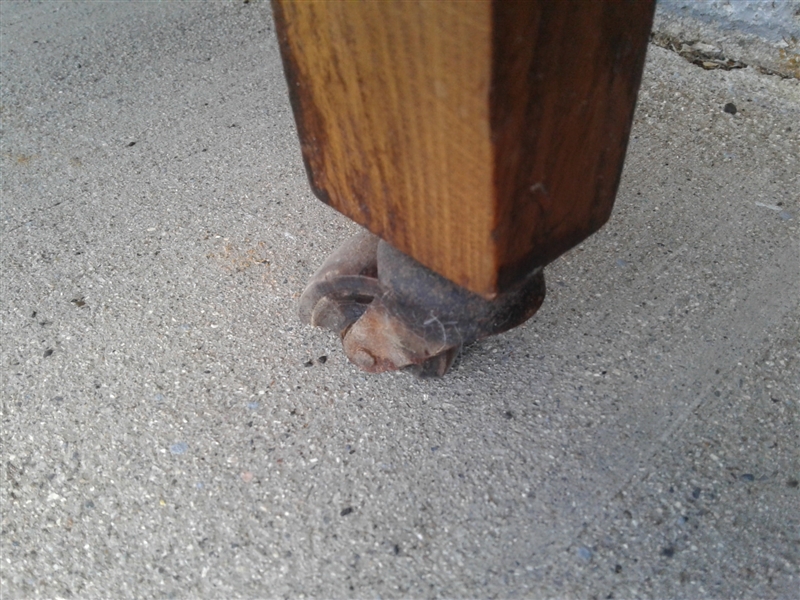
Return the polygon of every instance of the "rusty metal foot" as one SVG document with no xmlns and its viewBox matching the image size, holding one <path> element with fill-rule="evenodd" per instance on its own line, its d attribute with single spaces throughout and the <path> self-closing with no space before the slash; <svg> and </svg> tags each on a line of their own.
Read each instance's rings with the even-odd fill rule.
<svg viewBox="0 0 800 600">
<path fill-rule="evenodd" d="M 300 299 L 299 314 L 304 322 L 340 333 L 345 352 L 351 361 L 365 371 L 376 373 L 406 368 L 421 377 L 442 376 L 447 372 L 462 346 L 488 336 L 501 333 L 521 324 L 533 315 L 542 304 L 545 294 L 544 274 L 541 268 L 535 270 L 513 288 L 489 301 L 447 280 L 368 232 L 363 232 L 347 241 L 332 254 L 315 274 Z"/>
</svg>

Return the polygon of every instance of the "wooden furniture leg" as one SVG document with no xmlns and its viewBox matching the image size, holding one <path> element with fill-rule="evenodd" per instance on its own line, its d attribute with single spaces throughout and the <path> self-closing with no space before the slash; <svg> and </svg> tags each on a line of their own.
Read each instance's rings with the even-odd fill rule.
<svg viewBox="0 0 800 600">
<path fill-rule="evenodd" d="M 300 304 L 304 320 L 340 330 L 348 357 L 366 370 L 379 371 L 412 365 L 423 374 L 442 374 L 460 344 L 516 326 L 535 312 L 544 298 L 543 267 L 601 227 L 610 215 L 623 163 L 654 10 L 654 0 L 492 0 L 468 2 L 397 0 L 365 2 L 300 2 L 273 0 L 274 16 L 305 164 L 313 190 L 320 199 L 360 224 L 383 241 L 366 234 L 343 248 L 314 276 Z"/>
</svg>

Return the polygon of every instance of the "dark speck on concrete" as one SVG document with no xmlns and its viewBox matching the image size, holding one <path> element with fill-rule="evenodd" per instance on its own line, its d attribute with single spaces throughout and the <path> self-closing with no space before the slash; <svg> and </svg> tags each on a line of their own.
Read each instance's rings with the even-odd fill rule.
<svg viewBox="0 0 800 600">
<path fill-rule="evenodd" d="M 694 499 L 698 499 L 700 496 L 701 492 L 701 488 L 697 487 L 695 487 L 692 492 L 692 496 Z"/>
<path fill-rule="evenodd" d="M 319 357 L 317 359 L 320 364 L 325 364 L 328 358 L 327 355 L 323 355 Z"/>
<path fill-rule="evenodd" d="M 53 350 L 52 348 L 49 348 L 45 350 L 43 354 L 44 357 L 48 357 L 52 355 L 54 351 Z"/>
<path fill-rule="evenodd" d="M 799 483 L 797 479 L 791 479 L 787 481 L 786 485 L 791 488 L 798 488 Z"/>
<path fill-rule="evenodd" d="M 752 474 L 746 473 L 748 474 L 742 474 L 740 478 L 745 481 L 754 481 L 754 475 Z"/>
<path fill-rule="evenodd" d="M 672 546 L 662 549 L 661 554 L 663 556 L 670 558 L 674 556 L 675 550 Z"/>
<path fill-rule="evenodd" d="M 725 113 L 731 114 L 733 115 L 737 113 L 737 109 L 735 105 L 734 104 L 729 102 L 725 104 L 723 109 Z"/>
<path fill-rule="evenodd" d="M 340 516 L 344 517 L 352 513 L 353 512 L 353 508 L 351 507 L 347 507 L 343 509 L 342 509 L 340 513 Z"/>
<path fill-rule="evenodd" d="M 304 367 L 312 367 L 314 363 L 313 360 L 308 360 L 305 364 L 304 362 Z"/>
</svg>

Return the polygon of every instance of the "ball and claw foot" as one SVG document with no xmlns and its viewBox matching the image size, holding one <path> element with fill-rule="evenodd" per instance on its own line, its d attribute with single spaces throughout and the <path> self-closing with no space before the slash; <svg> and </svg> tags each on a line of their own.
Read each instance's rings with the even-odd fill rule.
<svg viewBox="0 0 800 600">
<path fill-rule="evenodd" d="M 514 287 L 491 300 L 487 300 L 447 280 L 368 232 L 362 232 L 342 244 L 325 262 L 312 278 L 300 299 L 299 314 L 304 323 L 327 328 L 340 334 L 345 352 L 350 360 L 364 371 L 376 373 L 406 368 L 421 377 L 442 376 L 447 372 L 462 346 L 491 335 L 499 334 L 523 323 L 536 312 L 544 300 L 545 286 L 542 268 L 537 269 Z"/>
</svg>

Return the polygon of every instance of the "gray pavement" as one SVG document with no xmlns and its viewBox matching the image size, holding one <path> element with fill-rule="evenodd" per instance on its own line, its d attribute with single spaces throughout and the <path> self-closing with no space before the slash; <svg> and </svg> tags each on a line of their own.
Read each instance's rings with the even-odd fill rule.
<svg viewBox="0 0 800 600">
<path fill-rule="evenodd" d="M 421 382 L 406 374 L 364 375 L 348 364 L 334 335 L 299 324 L 295 304 L 308 276 L 356 227 L 311 196 L 302 164 L 267 3 L 1 3 L 0 82 L 2 393 L 2 508 L 0 592 L 3 598 L 799 598 L 800 578 L 800 81 L 746 69 L 705 71 L 668 50 L 651 45 L 621 188 L 612 219 L 603 230 L 547 268 L 548 297 L 540 313 L 524 326 L 466 349 L 447 378 Z"/>
</svg>

